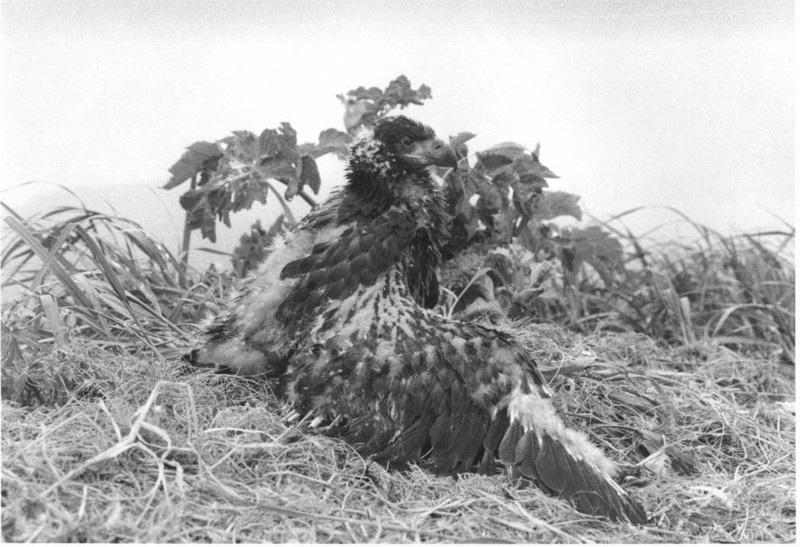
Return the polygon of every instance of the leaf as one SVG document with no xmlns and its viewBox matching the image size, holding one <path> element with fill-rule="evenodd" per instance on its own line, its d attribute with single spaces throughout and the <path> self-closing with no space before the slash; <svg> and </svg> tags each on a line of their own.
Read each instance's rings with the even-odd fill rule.
<svg viewBox="0 0 800 547">
<path fill-rule="evenodd" d="M 344 95 L 339 95 L 338 98 L 343 102 L 347 103 L 347 98 L 351 98 L 357 100 L 364 100 L 377 101 L 383 98 L 383 91 L 376 87 L 372 87 L 368 89 L 362 86 L 358 87 L 358 88 L 351 90 Z"/>
<path fill-rule="evenodd" d="M 181 184 L 198 173 L 203 172 L 205 180 L 217 167 L 218 161 L 223 156 L 222 152 L 217 144 L 205 141 L 198 141 L 187 147 L 186 151 L 180 159 L 168 169 L 172 175 L 171 179 L 162 187 L 165 189 L 171 189 Z"/>
<path fill-rule="evenodd" d="M 465 307 L 464 305 L 459 306 L 459 303 L 468 295 L 470 287 L 476 286 L 481 297 L 489 301 L 495 300 L 494 295 L 493 284 L 488 274 L 492 271 L 492 267 L 482 267 L 474 273 L 471 279 L 462 290 L 451 307 L 448 313 L 448 317 L 451 317 L 454 312 Z"/>
<path fill-rule="evenodd" d="M 560 178 L 548 168 L 540 163 L 536 155 L 523 154 L 513 159 L 513 168 L 520 176 L 520 178 L 527 182 L 539 181 L 544 182 L 544 178 Z"/>
<path fill-rule="evenodd" d="M 507 211 L 509 204 L 508 193 L 508 187 L 504 187 L 502 180 L 500 185 L 496 184 L 494 179 L 491 183 L 485 180 L 473 180 L 477 187 L 476 192 L 479 196 L 475 205 L 475 209 L 479 217 L 485 225 L 492 229 L 496 229 L 495 220 L 495 216 L 502 211 Z"/>
<path fill-rule="evenodd" d="M 487 170 L 491 172 L 512 164 L 515 159 L 525 153 L 527 150 L 523 145 L 512 142 L 503 142 L 476 154 L 481 162 Z"/>
<path fill-rule="evenodd" d="M 491 179 L 492 184 L 497 190 L 497 194 L 501 200 L 502 208 L 505 209 L 509 207 L 511 202 L 509 197 L 514 184 L 518 183 L 518 176 L 512 172 L 506 171 L 502 171 Z"/>
<path fill-rule="evenodd" d="M 459 160 L 466 160 L 469 153 L 469 148 L 465 143 L 475 137 L 475 134 L 468 132 L 462 132 L 454 136 L 449 137 L 449 141 L 452 148 L 454 149 Z M 469 166 L 468 162 L 465 161 L 468 168 Z"/>
<path fill-rule="evenodd" d="M 231 136 L 225 138 L 220 141 L 226 146 L 224 154 L 227 159 L 236 159 L 244 163 L 252 163 L 258 154 L 257 139 L 254 133 L 244 130 L 234 131 Z"/>
<path fill-rule="evenodd" d="M 535 151 L 531 152 L 521 144 L 513 142 L 505 142 L 493 146 L 484 151 L 477 153 L 479 159 L 491 176 L 508 169 L 512 168 L 524 182 L 534 183 L 542 181 L 546 178 L 560 178 L 540 162 L 538 156 L 539 147 L 538 143 Z"/>
<path fill-rule="evenodd" d="M 360 126 L 370 126 L 394 108 L 405 108 L 411 104 L 422 105 L 424 101 L 431 98 L 431 88 L 423 84 L 415 90 L 406 76 L 402 75 L 390 82 L 388 86 L 382 91 L 376 87 L 367 88 L 361 87 L 351 90 L 347 94 L 336 96 L 345 104 L 345 125 L 349 133 L 354 132 Z"/>
<path fill-rule="evenodd" d="M 260 146 L 259 151 L 259 155 L 263 162 L 264 159 L 281 155 L 289 157 L 297 154 L 296 149 L 297 145 L 296 132 L 288 122 L 282 122 L 280 129 L 265 129 L 262 133 L 259 139 Z"/>
<path fill-rule="evenodd" d="M 492 146 L 484 151 L 485 153 L 489 153 L 502 155 L 512 160 L 522 154 L 528 151 L 527 147 L 521 144 L 511 141 L 506 141 Z"/>
<path fill-rule="evenodd" d="M 318 194 L 321 183 L 321 179 L 318 167 L 316 161 L 312 156 L 307 155 L 301 157 L 301 175 L 300 173 L 301 186 L 309 186 L 315 194 Z"/>
<path fill-rule="evenodd" d="M 203 238 L 216 242 L 215 220 L 215 212 L 209 204 L 207 197 L 208 193 L 205 188 L 200 189 L 189 190 L 180 197 L 179 201 L 183 209 L 186 210 L 186 226 L 188 230 L 192 230 L 199 229 Z"/>
<path fill-rule="evenodd" d="M 390 82 L 383 94 L 384 101 L 394 106 L 406 107 L 410 104 L 423 105 L 423 100 L 431 98 L 431 89 L 423 83 L 418 90 L 412 90 L 410 82 L 406 76 L 402 75 Z"/>
<path fill-rule="evenodd" d="M 525 223 L 532 218 L 539 215 L 536 214 L 542 200 L 542 184 L 535 182 L 524 182 L 518 178 L 512 181 L 511 186 L 513 189 L 513 200 L 515 207 L 527 217 L 524 221 Z"/>
<path fill-rule="evenodd" d="M 70 275 L 58 261 L 53 254 L 55 249 L 48 250 L 44 248 L 37 238 L 29 229 L 29 227 L 11 217 L 6 217 L 5 221 L 30 248 L 36 253 L 43 263 L 43 268 L 49 268 L 59 280 L 63 286 L 67 289 L 69 294 L 84 308 L 91 308 L 91 303 L 86 296 L 84 292 L 79 289 Z M 73 227 L 68 225 L 67 229 L 71 231 Z"/>
<path fill-rule="evenodd" d="M 582 217 L 582 210 L 578 203 L 580 196 L 560 191 L 548 192 L 550 191 L 544 191 L 536 206 L 534 214 L 538 220 L 548 220 L 560 216 L 571 216 L 580 221 Z"/>
<path fill-rule="evenodd" d="M 290 124 L 283 122 L 279 130 L 271 129 L 265 129 L 259 138 L 258 154 L 254 161 L 261 175 L 266 178 L 285 179 L 289 181 L 297 180 L 297 170 L 299 162 L 299 155 L 297 151 L 296 133 Z"/>
<path fill-rule="evenodd" d="M 330 128 L 321 132 L 319 136 L 319 143 L 307 154 L 316 159 L 328 153 L 335 153 L 341 158 L 345 157 L 347 150 L 347 146 L 352 142 L 353 138 L 348 134 L 337 130 L 333 128 Z"/>
<path fill-rule="evenodd" d="M 374 111 L 374 103 L 368 99 L 357 100 L 353 98 L 348 98 L 345 102 L 345 113 L 343 117 L 344 126 L 347 131 L 351 131 L 360 126 L 365 115 L 371 111 Z"/>
<path fill-rule="evenodd" d="M 562 233 L 562 238 L 568 241 L 574 253 L 573 263 L 570 269 L 575 272 L 582 262 L 586 262 L 596 270 L 607 286 L 611 285 L 613 272 L 621 268 L 624 261 L 623 249 L 621 243 L 598 226 L 593 225 L 585 228 L 565 228 Z"/>
<path fill-rule="evenodd" d="M 462 145 L 470 140 L 476 136 L 474 133 L 468 132 L 461 132 L 456 135 L 449 137 L 449 142 L 452 147 L 456 148 Z"/>
<path fill-rule="evenodd" d="M 301 170 L 300 177 L 291 179 L 288 184 L 284 196 L 286 200 L 291 200 L 302 191 L 306 183 L 311 187 L 315 194 L 318 193 L 321 181 L 318 168 L 315 159 L 308 155 L 301 156 Z"/>
<path fill-rule="evenodd" d="M 250 207 L 257 201 L 265 204 L 270 187 L 270 179 L 279 180 L 288 186 L 287 193 L 298 193 L 306 182 L 313 188 L 319 186 L 319 175 L 310 164 L 306 169 L 306 181 L 301 181 L 302 162 L 298 151 L 296 133 L 290 124 L 282 123 L 278 129 L 266 129 L 258 136 L 248 131 L 236 131 L 219 142 L 222 153 L 216 168 L 206 184 L 199 188 L 186 192 L 180 199 L 181 205 L 187 212 L 187 226 L 189 230 L 200 229 L 202 237 L 216 241 L 215 223 L 217 218 L 230 227 L 230 214 Z"/>
<path fill-rule="evenodd" d="M 499 241 L 503 243 L 509 243 L 512 241 L 516 219 L 513 209 L 507 209 L 499 213 L 492 215 L 493 219 L 493 227 L 497 235 Z"/>
<path fill-rule="evenodd" d="M 55 341 L 56 348 L 64 348 L 67 344 L 67 329 L 62 320 L 55 299 L 50 294 L 44 294 L 39 296 L 41 305 L 50 324 Z"/>
</svg>

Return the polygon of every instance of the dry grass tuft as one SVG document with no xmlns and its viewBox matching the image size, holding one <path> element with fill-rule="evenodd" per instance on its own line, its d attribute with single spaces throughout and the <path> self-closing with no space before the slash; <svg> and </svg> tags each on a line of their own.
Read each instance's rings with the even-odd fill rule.
<svg viewBox="0 0 800 547">
<path fill-rule="evenodd" d="M 571 421 L 591 430 L 593 438 L 623 464 L 626 485 L 653 515 L 653 525 L 633 527 L 588 517 L 534 489 L 516 489 L 502 476 L 437 477 L 415 467 L 405 473 L 389 472 L 364 460 L 342 442 L 311 434 L 291 422 L 289 409 L 277 401 L 264 385 L 237 378 L 181 370 L 177 363 L 144 355 L 117 355 L 89 343 L 72 343 L 40 360 L 42 404 L 24 409 L 4 402 L 2 417 L 2 528 L 4 541 L 169 542 L 445 542 L 468 541 L 519 542 L 787 542 L 795 540 L 794 379 L 778 364 L 747 360 L 723 348 L 699 347 L 666 353 L 641 335 L 583 337 L 552 326 L 529 326 L 519 331 L 540 363 L 552 365 L 547 372 Z M 56 387 L 53 377 L 66 379 L 59 391 Z"/>
<path fill-rule="evenodd" d="M 628 485 L 643 485 L 638 496 L 653 517 L 656 524 L 675 533 L 674 541 L 749 542 L 787 542 L 795 539 L 795 454 L 794 367 L 773 361 L 745 358 L 723 347 L 700 344 L 669 351 L 660 350 L 649 338 L 634 334 L 591 336 L 570 335 L 553 326 L 530 326 L 520 334 L 541 362 L 555 364 L 546 373 L 558 394 L 557 403 L 577 425 L 592 432 L 593 440 L 627 464 Z"/>
</svg>

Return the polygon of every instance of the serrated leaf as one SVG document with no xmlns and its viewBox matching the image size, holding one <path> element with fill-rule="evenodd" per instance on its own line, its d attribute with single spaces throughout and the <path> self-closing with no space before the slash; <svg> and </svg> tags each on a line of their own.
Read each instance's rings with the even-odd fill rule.
<svg viewBox="0 0 800 547">
<path fill-rule="evenodd" d="M 219 142 L 223 154 L 208 184 L 181 197 L 181 204 L 187 212 L 188 229 L 199 229 L 204 238 L 215 240 L 215 218 L 230 226 L 230 214 L 251 207 L 255 200 L 265 204 L 270 185 L 269 179 L 277 179 L 290 186 L 290 191 L 298 191 L 302 188 L 299 174 L 301 161 L 297 148 L 296 133 L 289 123 L 282 123 L 278 129 L 266 129 L 258 136 L 248 131 L 237 131 Z M 307 171 L 306 176 L 309 184 L 318 184 L 314 179 L 312 171 Z"/>
<path fill-rule="evenodd" d="M 419 98 L 423 100 L 432 98 L 432 91 L 430 87 L 422 83 L 418 89 L 418 94 Z M 421 102 L 417 104 L 422 104 Z"/>
<path fill-rule="evenodd" d="M 236 159 L 246 164 L 253 163 L 258 156 L 258 139 L 254 133 L 244 130 L 233 131 L 233 134 L 225 138 L 220 141 L 226 145 L 225 152 L 225 157 L 231 159 Z"/>
<path fill-rule="evenodd" d="M 380 89 L 374 86 L 368 89 L 360 85 L 359 87 L 350 91 L 345 95 L 349 98 L 357 100 L 364 100 L 379 101 L 383 96 L 383 91 Z M 345 102 L 344 96 L 339 98 Z"/>
<path fill-rule="evenodd" d="M 391 81 L 383 93 L 383 99 L 391 105 L 395 105 L 404 108 L 410 104 L 423 105 L 423 100 L 431 98 L 431 89 L 423 83 L 418 90 L 412 90 L 410 82 L 406 76 L 402 75 Z"/>
<path fill-rule="evenodd" d="M 349 91 L 346 95 L 336 95 L 345 105 L 344 125 L 349 133 L 354 133 L 359 126 L 372 126 L 381 118 L 386 115 L 394 108 L 405 108 L 411 104 L 422 105 L 423 101 L 431 98 L 431 88 L 423 84 L 417 90 L 413 89 L 407 77 L 402 75 L 390 82 L 384 90 L 374 87 L 367 89 L 362 86 Z"/>
<path fill-rule="evenodd" d="M 172 173 L 172 177 L 162 188 L 169 189 L 176 187 L 197 174 L 206 171 L 213 171 L 216 167 L 219 160 L 222 156 L 222 152 L 217 144 L 205 141 L 198 141 L 188 147 L 178 162 L 169 168 L 169 172 Z"/>
<path fill-rule="evenodd" d="M 522 154 L 513 160 L 513 168 L 520 176 L 524 180 L 530 182 L 544 182 L 544 178 L 560 178 L 548 168 L 540 163 L 536 155 L 526 154 Z"/>
<path fill-rule="evenodd" d="M 507 141 L 492 146 L 478 154 L 494 155 L 498 155 L 507 159 L 509 163 L 524 153 L 528 152 L 528 149 L 523 145 L 515 142 Z"/>
<path fill-rule="evenodd" d="M 476 154 L 481 162 L 490 174 L 496 174 L 499 170 L 511 165 L 515 159 L 525 154 L 527 150 L 523 145 L 513 142 L 504 142 L 493 146 L 483 151 Z"/>
<path fill-rule="evenodd" d="M 511 168 L 526 182 L 534 182 L 548 178 L 559 178 L 549 169 L 540 163 L 538 156 L 539 145 L 535 152 L 531 152 L 521 144 L 513 142 L 504 142 L 477 153 L 478 158 L 491 176 Z"/>
<path fill-rule="evenodd" d="M 348 134 L 337 130 L 333 128 L 330 128 L 321 132 L 319 136 L 319 143 L 306 153 L 316 159 L 328 153 L 336 153 L 341 159 L 345 156 L 347 151 L 347 147 L 352 141 L 352 137 Z"/>
<path fill-rule="evenodd" d="M 221 212 L 229 213 L 251 208 L 254 202 L 266 203 L 269 187 L 269 181 L 259 178 L 255 172 L 252 176 L 235 185 L 231 185 L 230 190 L 228 190 L 229 195 L 220 198 L 220 200 L 231 205 L 222 207 Z M 228 226 L 230 226 L 229 220 L 225 217 L 220 216 L 221 220 L 225 221 Z"/>
<path fill-rule="evenodd" d="M 286 179 L 290 181 L 296 181 L 299 158 L 297 147 L 296 133 L 290 124 L 284 122 L 278 130 L 272 129 L 265 129 L 259 138 L 258 156 L 256 160 L 258 171 L 265 178 Z"/>
<path fill-rule="evenodd" d="M 513 160 L 502 154 L 495 154 L 491 152 L 478 152 L 476 155 L 487 172 L 491 175 L 497 174 L 501 170 L 509 166 L 513 163 Z"/>
<path fill-rule="evenodd" d="M 579 221 L 582 217 L 582 209 L 578 204 L 580 196 L 560 191 L 556 191 L 552 192 L 544 191 L 535 209 L 535 217 L 540 220 L 546 220 L 565 215 L 574 217 Z"/>
<path fill-rule="evenodd" d="M 208 203 L 207 196 L 208 192 L 204 189 L 190 190 L 183 194 L 179 199 L 181 205 L 186 211 L 186 223 L 187 229 L 191 230 L 200 229 L 202 237 L 216 243 L 215 215 Z"/>
<path fill-rule="evenodd" d="M 289 123 L 282 121 L 280 129 L 265 129 L 259 137 L 259 149 L 258 154 L 262 161 L 274 157 L 282 156 L 291 157 L 296 154 L 297 143 L 296 132 Z"/>
</svg>

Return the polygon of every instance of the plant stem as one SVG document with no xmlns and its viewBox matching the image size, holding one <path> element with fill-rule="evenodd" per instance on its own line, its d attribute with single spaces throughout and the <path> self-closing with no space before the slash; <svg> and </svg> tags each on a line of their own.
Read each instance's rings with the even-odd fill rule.
<svg viewBox="0 0 800 547">
<path fill-rule="evenodd" d="M 189 213 L 187 210 L 185 217 L 185 221 L 180 252 L 181 259 L 181 264 L 185 271 L 188 266 L 189 249 L 191 238 L 191 231 L 189 227 L 190 218 Z M 191 190 L 196 189 L 197 175 L 195 174 L 191 180 Z"/>
</svg>

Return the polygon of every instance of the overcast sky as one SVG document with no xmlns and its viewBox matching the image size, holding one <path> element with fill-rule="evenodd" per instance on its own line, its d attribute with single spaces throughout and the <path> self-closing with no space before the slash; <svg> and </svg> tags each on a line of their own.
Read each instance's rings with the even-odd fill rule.
<svg viewBox="0 0 800 547">
<path fill-rule="evenodd" d="M 196 140 L 216 140 L 237 129 L 262 130 L 288 120 L 298 131 L 300 142 L 314 140 L 322 129 L 342 126 L 342 107 L 335 95 L 361 85 L 382 87 L 399 74 L 432 87 L 434 100 L 409 112 L 445 136 L 467 130 L 478 134 L 472 150 L 511 140 L 533 147 L 541 141 L 541 161 L 560 176 L 550 187 L 579 194 L 584 207 L 601 219 L 640 205 L 671 206 L 718 230 L 754 230 L 781 226 L 772 214 L 794 222 L 794 18 L 792 1 L 460 1 L 172 1 L 1 0 L 0 7 L 2 46 L 2 167 L 0 182 L 4 202 L 43 208 L 65 196 L 33 188 L 9 189 L 29 180 L 46 181 L 78 189 L 79 194 L 103 198 L 145 225 L 160 226 L 167 209 L 178 217 L 163 236 L 171 242 L 180 223 L 176 192 L 150 191 L 168 180 L 167 168 Z M 639 230 L 675 217 L 652 208 L 630 221 Z M 323 184 L 339 183 L 335 161 L 323 165 Z"/>
</svg>

